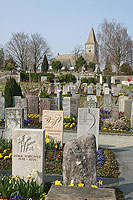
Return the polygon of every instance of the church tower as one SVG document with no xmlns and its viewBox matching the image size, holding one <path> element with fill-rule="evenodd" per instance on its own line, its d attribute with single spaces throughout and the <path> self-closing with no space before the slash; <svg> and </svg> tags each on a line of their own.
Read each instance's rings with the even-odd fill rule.
<svg viewBox="0 0 133 200">
<path fill-rule="evenodd" d="M 98 44 L 96 40 L 95 34 L 93 28 L 94 27 L 92 27 L 87 41 L 85 45 L 85 54 L 88 54 L 88 56 L 95 57 L 95 58 L 98 62 Z"/>
</svg>

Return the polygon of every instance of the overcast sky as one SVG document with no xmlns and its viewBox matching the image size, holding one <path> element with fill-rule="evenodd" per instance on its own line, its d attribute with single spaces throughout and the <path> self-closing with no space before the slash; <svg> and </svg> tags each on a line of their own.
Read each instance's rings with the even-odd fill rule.
<svg viewBox="0 0 133 200">
<path fill-rule="evenodd" d="M 86 43 L 92 24 L 96 35 L 98 31 L 99 26 L 103 21 L 106 17 L 110 22 L 113 19 L 123 24 L 127 27 L 129 35 L 133 38 L 133 0 L 0 0 L 0 44 L 5 45 L 10 39 L 13 32 L 24 32 L 29 34 L 32 33 L 40 33 L 47 41 L 51 47 L 52 51 L 55 55 L 58 53 L 63 54 L 67 54 L 71 53 L 76 45 L 83 45 Z"/>
</svg>

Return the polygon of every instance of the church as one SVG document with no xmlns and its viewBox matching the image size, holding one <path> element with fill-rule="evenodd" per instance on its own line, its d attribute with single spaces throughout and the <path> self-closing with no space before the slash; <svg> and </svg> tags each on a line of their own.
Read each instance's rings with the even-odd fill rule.
<svg viewBox="0 0 133 200">
<path fill-rule="evenodd" d="M 54 60 L 59 61 L 64 65 L 62 66 L 73 66 L 74 68 L 76 60 L 79 56 L 81 56 L 82 54 L 83 57 L 87 62 L 88 65 L 90 62 L 94 62 L 97 66 L 99 62 L 98 55 L 98 46 L 99 46 L 96 39 L 93 27 L 92 26 L 87 42 L 85 44 L 85 48 L 84 53 L 79 55 L 73 54 L 66 54 L 62 55 L 58 54 L 55 58 Z"/>
</svg>

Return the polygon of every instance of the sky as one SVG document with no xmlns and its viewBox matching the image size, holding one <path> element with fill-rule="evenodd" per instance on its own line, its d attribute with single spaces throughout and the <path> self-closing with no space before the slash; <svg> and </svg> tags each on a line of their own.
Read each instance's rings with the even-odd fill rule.
<svg viewBox="0 0 133 200">
<path fill-rule="evenodd" d="M 72 53 L 75 46 L 80 45 L 84 45 L 88 38 L 92 26 L 92 24 L 96 35 L 99 29 L 99 25 L 104 22 L 105 17 L 110 23 L 113 19 L 117 22 L 121 23 L 127 27 L 128 33 L 133 39 L 133 0 L 0 0 L 0 45 L 3 46 L 7 43 L 12 36 L 12 33 L 23 32 L 30 34 L 37 33 L 41 34 L 50 46 L 54 56 L 58 53 L 63 54 L 67 54 Z"/>
</svg>

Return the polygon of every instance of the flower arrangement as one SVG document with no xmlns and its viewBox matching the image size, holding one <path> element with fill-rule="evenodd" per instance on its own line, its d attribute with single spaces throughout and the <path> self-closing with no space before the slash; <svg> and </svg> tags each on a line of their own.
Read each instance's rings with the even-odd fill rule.
<svg viewBox="0 0 133 200">
<path fill-rule="evenodd" d="M 63 124 L 65 129 L 71 129 L 75 127 L 76 127 L 77 123 L 77 121 L 76 116 L 72 116 L 71 118 L 68 116 L 69 117 L 65 116 L 64 117 L 64 124 Z"/>
</svg>

